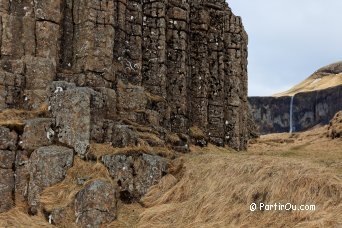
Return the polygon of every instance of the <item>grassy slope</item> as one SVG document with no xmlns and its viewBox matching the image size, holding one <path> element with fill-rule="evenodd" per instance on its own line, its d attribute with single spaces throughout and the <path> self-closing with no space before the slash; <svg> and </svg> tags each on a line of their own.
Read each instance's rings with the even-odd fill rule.
<svg viewBox="0 0 342 228">
<path fill-rule="evenodd" d="M 273 95 L 273 96 L 277 97 L 284 96 L 292 96 L 296 94 L 296 93 L 313 91 L 317 90 L 321 90 L 340 85 L 342 85 L 342 61 L 341 61 L 326 66 L 321 68 L 314 73 L 308 78 L 302 82 L 287 91 Z"/>
<path fill-rule="evenodd" d="M 340 85 L 342 85 L 342 73 L 338 74 L 333 74 L 327 75 L 320 77 L 317 75 L 313 75 L 289 90 L 281 93 L 276 94 L 272 95 L 276 97 L 285 96 L 292 96 L 298 93 L 302 92 L 306 92 L 318 90 L 321 90 Z"/>
</svg>

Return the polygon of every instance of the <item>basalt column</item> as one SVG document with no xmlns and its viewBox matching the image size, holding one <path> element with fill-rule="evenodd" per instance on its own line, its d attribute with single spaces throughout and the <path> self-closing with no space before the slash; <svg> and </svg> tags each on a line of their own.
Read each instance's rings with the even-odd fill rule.
<svg viewBox="0 0 342 228">
<path fill-rule="evenodd" d="M 223 35 L 225 20 L 225 11 L 221 11 L 225 4 L 223 1 L 222 3 L 217 3 L 209 7 L 208 8 L 210 19 L 208 34 L 208 56 L 210 76 L 208 82 L 208 134 L 210 141 L 218 145 L 224 145 L 224 82 L 225 78 L 224 71 L 224 64 L 223 59 L 224 55 L 223 50 L 224 47 L 223 42 Z"/>
<path fill-rule="evenodd" d="M 0 10 L 1 15 L 0 20 L 1 28 L 0 32 L 1 42 L 1 66 L 2 70 L 0 80 L 0 108 L 14 107 L 21 105 L 26 108 L 31 109 L 37 108 L 44 100 L 47 95 L 45 90 L 46 86 L 54 80 L 56 69 L 56 63 L 59 58 L 58 52 L 59 48 L 59 32 L 61 15 L 60 8 L 60 1 L 37 1 L 28 0 L 24 1 L 1 1 Z"/>
<path fill-rule="evenodd" d="M 199 127 L 203 132 L 207 132 L 208 118 L 208 82 L 210 74 L 209 70 L 208 53 L 208 45 L 207 36 L 209 25 L 209 12 L 201 5 L 195 4 L 191 6 L 190 25 L 190 50 L 191 48 L 190 57 L 190 66 L 189 70 L 191 79 L 190 89 L 191 103 L 191 113 L 190 111 L 191 125 L 194 126 Z"/>
<path fill-rule="evenodd" d="M 140 85 L 142 80 L 142 47 L 143 13 L 143 4 L 141 0 L 116 0 L 115 3 L 116 16 L 115 19 L 115 29 L 114 60 L 114 65 L 118 79 L 137 85 Z"/>
<path fill-rule="evenodd" d="M 111 80 L 112 74 L 113 47 L 114 45 L 114 2 L 109 0 L 105 1 L 95 1 L 91 0 L 79 1 L 75 0 L 72 4 L 73 10 L 73 21 L 74 25 L 73 44 L 73 63 L 68 63 L 67 65 L 72 65 L 75 73 L 85 73 L 85 75 L 78 75 L 78 77 L 85 77 L 85 85 L 94 86 L 100 86 L 96 84 L 93 84 L 94 78 L 101 78 L 104 80 Z M 66 32 L 71 28 L 65 27 L 64 28 Z M 76 84 L 82 84 L 81 82 Z"/>
<path fill-rule="evenodd" d="M 171 127 L 171 131 L 175 132 L 184 133 L 188 133 L 188 113 L 189 109 L 188 104 L 188 83 L 189 79 L 188 64 L 188 45 L 189 7 L 188 1 L 170 1 L 167 10 L 167 31 L 166 35 L 167 49 L 167 100 L 169 104 L 171 112 L 171 117 L 170 121 Z"/>
<path fill-rule="evenodd" d="M 233 148 L 244 149 L 246 148 L 247 138 L 246 139 L 247 129 L 246 121 L 247 119 L 247 36 L 243 28 L 240 18 L 230 13 L 227 16 L 224 36 L 225 52 L 224 58 L 225 64 L 225 73 L 226 77 L 225 84 L 225 113 L 226 143 Z"/>
<path fill-rule="evenodd" d="M 166 17 L 166 1 L 144 0 L 143 10 L 144 14 L 143 19 L 143 47 L 142 51 L 143 57 L 143 85 L 147 90 L 153 94 L 166 98 Z"/>
</svg>

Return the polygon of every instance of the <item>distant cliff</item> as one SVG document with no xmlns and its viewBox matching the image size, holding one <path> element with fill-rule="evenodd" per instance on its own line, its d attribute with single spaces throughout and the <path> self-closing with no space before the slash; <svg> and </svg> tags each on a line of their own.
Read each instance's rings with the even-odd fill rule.
<svg viewBox="0 0 342 228">
<path fill-rule="evenodd" d="M 316 72 L 303 82 L 289 90 L 283 93 L 277 94 L 271 97 L 249 97 L 249 103 L 253 118 L 258 126 L 261 134 L 285 132 L 293 132 L 306 130 L 318 124 L 328 124 L 335 114 L 342 109 L 342 63 L 340 62 L 322 68 Z"/>
</svg>

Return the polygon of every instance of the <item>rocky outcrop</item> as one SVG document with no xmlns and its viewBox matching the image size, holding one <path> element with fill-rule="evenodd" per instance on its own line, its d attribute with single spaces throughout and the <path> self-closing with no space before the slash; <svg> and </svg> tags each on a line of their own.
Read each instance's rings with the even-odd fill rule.
<svg viewBox="0 0 342 228">
<path fill-rule="evenodd" d="M 341 111 L 337 113 L 336 114 L 332 120 L 330 121 L 328 129 L 328 137 L 332 138 L 333 139 L 338 138 L 342 138 L 342 111 Z"/>
<path fill-rule="evenodd" d="M 245 150 L 247 145 L 247 36 L 240 18 L 234 15 L 224 0 L 209 0 L 205 1 L 125 0 L 82 1 L 70 0 L 27 0 L 23 1 L 2 1 L 0 5 L 0 115 L 7 113 L 8 120 L 0 119 L 0 213 L 18 204 L 26 205 L 30 214 L 49 213 L 47 219 L 56 224 L 63 219 L 66 208 L 45 211 L 40 202 L 40 196 L 47 189 L 64 181 L 76 158 L 91 163 L 97 160 L 110 174 L 109 181 L 91 179 L 90 183 L 77 183 L 77 192 L 70 204 L 76 211 L 77 225 L 96 227 L 110 222 L 116 218 L 116 202 L 120 200 L 125 202 L 138 201 L 167 171 L 168 163 L 175 154 L 173 150 L 188 152 L 192 141 L 205 147 L 209 142 L 222 146 L 227 145 L 237 150 Z M 110 147 L 109 151 L 103 150 L 90 154 L 92 144 Z M 172 157 L 160 152 L 161 148 L 172 151 Z M 198 129 L 199 135 L 190 129 Z"/>
</svg>

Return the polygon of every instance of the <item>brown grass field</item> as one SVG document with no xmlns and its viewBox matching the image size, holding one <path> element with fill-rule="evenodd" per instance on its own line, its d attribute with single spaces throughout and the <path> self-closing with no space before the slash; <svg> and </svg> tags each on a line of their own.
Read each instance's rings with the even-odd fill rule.
<svg viewBox="0 0 342 228">
<path fill-rule="evenodd" d="M 266 135 L 250 143 L 248 152 L 236 152 L 226 148 L 220 148 L 210 145 L 206 148 L 192 147 L 191 153 L 180 156 L 172 163 L 169 174 L 164 177 L 157 185 L 153 186 L 140 203 L 125 205 L 121 203 L 118 213 L 118 219 L 107 227 L 281 227 L 342 227 L 342 139 L 330 139 L 326 137 L 327 127 L 322 127 L 302 133 Z M 43 204 L 48 208 L 59 207 L 67 207 L 75 194 L 79 189 L 72 183 L 79 173 L 88 173 L 89 179 L 104 178 L 108 179 L 108 173 L 101 164 L 97 163 L 90 165 L 80 159 L 76 159 L 75 166 L 68 171 L 68 177 L 61 183 L 45 190 L 42 195 Z M 6 213 L 0 214 L 0 227 L 50 227 L 42 215 L 30 217 L 23 213 L 18 207 Z M 257 203 L 273 204 L 278 203 L 284 204 L 289 203 L 295 205 L 316 205 L 316 211 L 259 211 L 251 212 L 248 207 L 252 202 Z M 76 227 L 71 217 L 66 216 L 64 227 Z M 70 209 L 71 215 L 74 210 Z"/>
</svg>

